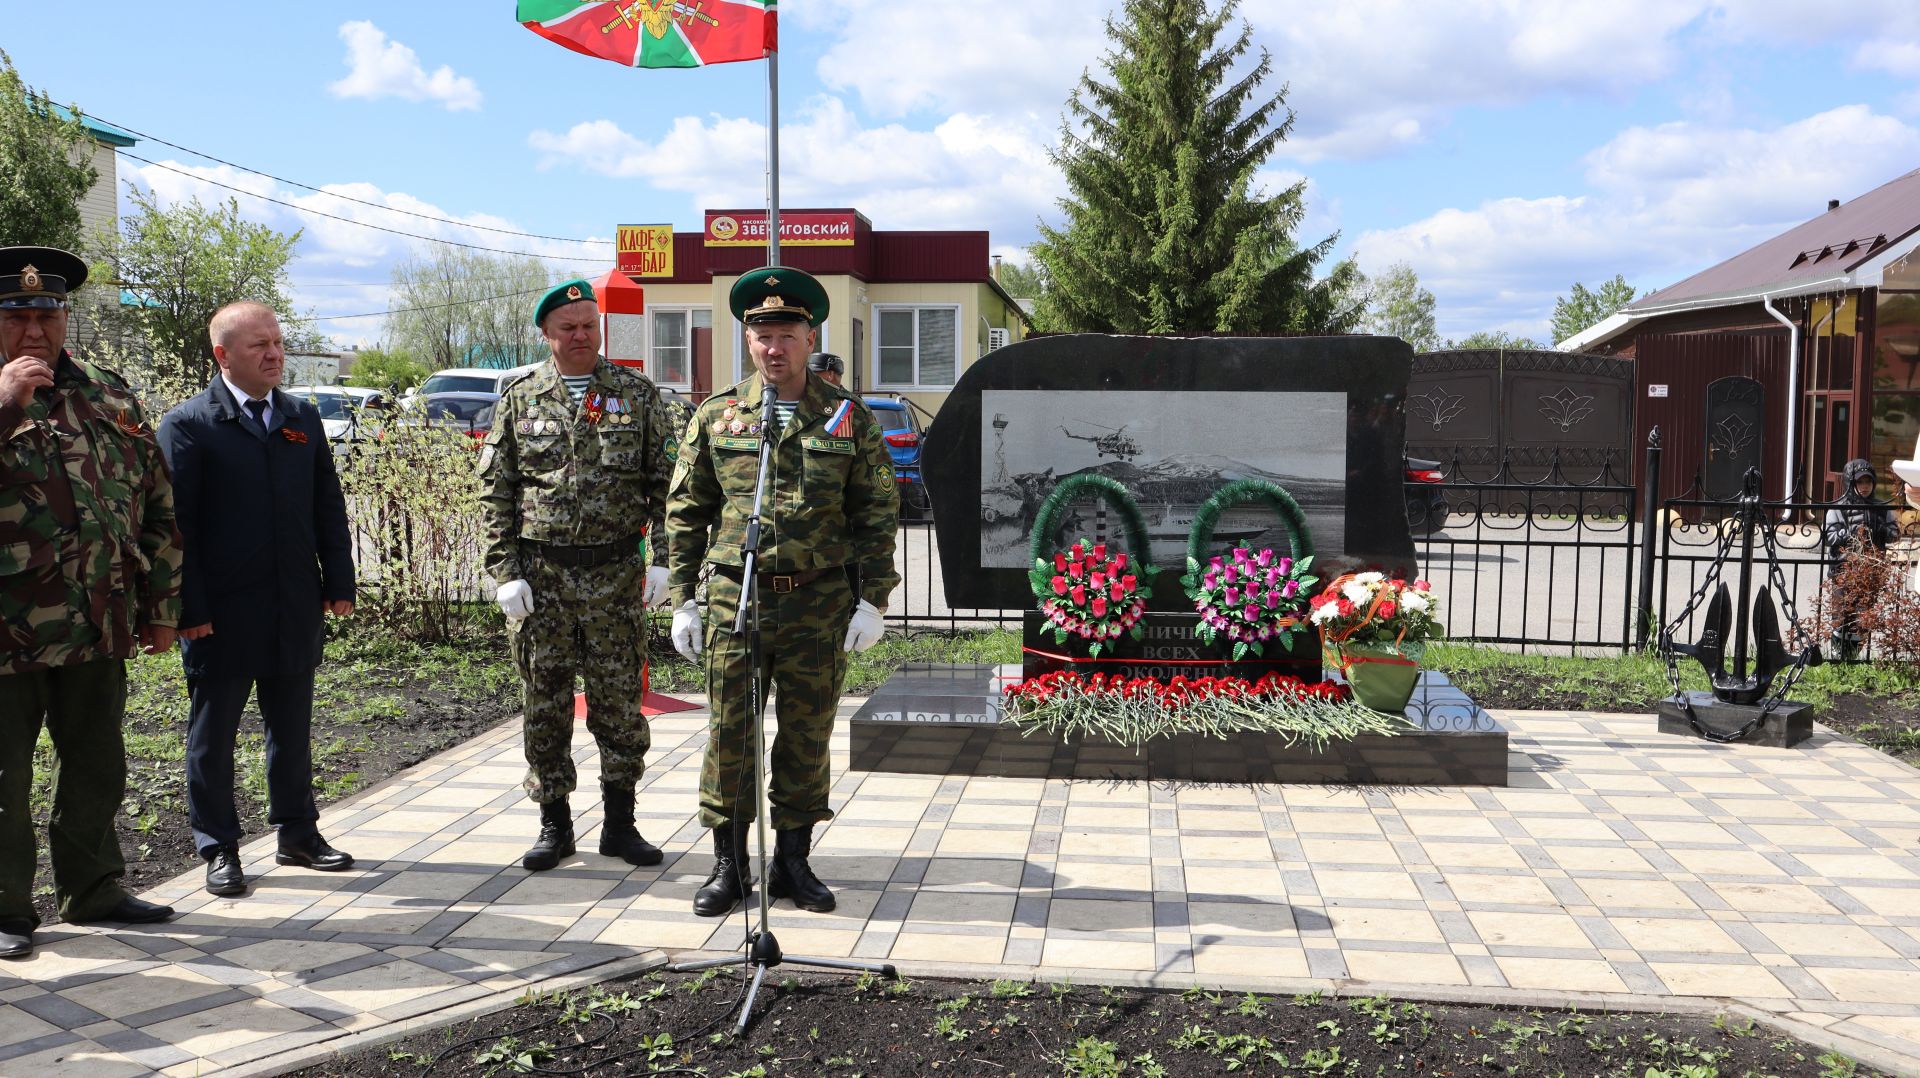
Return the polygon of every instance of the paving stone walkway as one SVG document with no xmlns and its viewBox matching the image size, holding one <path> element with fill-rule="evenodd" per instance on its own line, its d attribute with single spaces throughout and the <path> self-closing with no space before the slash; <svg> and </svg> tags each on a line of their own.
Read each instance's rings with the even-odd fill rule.
<svg viewBox="0 0 1920 1078">
<path fill-rule="evenodd" d="M 1502 789 L 1260 788 L 922 777 L 846 771 L 844 725 L 836 743 L 835 821 L 821 830 L 814 865 L 841 898 L 829 916 L 776 907 L 771 921 L 787 953 L 884 959 L 924 972 L 1301 991 L 1312 987 L 1395 991 L 1458 999 L 1745 1008 L 1900 1072 L 1920 1074 L 1920 773 L 1827 732 L 1793 751 L 1723 746 L 1656 734 L 1653 717 L 1530 712 L 1499 714 L 1513 732 L 1512 786 Z M 0 964 L 0 1075 L 272 1073 L 400 1026 L 412 1028 L 522 991 L 737 946 L 744 923 L 692 917 L 689 898 L 712 864 L 694 813 L 705 711 L 656 717 L 653 759 L 637 805 L 642 831 L 668 849 L 664 866 L 638 870 L 595 854 L 599 808 L 581 796 L 582 853 L 555 871 L 530 877 L 517 862 L 538 824 L 521 791 L 518 725 L 503 726 L 327 811 L 322 828 L 361 865 L 336 876 L 273 866 L 270 838 L 242 851 L 254 890 L 233 900 L 204 895 L 197 871 L 149 894 L 183 911 L 173 923 L 142 930 L 51 927 L 31 961 Z M 595 790 L 597 758 L 582 729 L 576 744 L 583 790 Z"/>
</svg>

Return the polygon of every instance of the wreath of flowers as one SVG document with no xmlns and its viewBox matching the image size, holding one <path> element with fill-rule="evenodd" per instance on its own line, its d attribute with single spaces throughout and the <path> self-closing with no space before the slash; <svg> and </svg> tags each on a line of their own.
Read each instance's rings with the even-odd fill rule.
<svg viewBox="0 0 1920 1078">
<path fill-rule="evenodd" d="M 1284 489 L 1263 479 L 1242 479 L 1222 487 L 1201 506 L 1189 531 L 1187 570 L 1181 581 L 1201 618 L 1197 634 L 1211 645 L 1220 636 L 1233 643 L 1232 659 L 1263 654 L 1266 643 L 1277 640 L 1284 648 L 1306 623 L 1300 615 L 1318 578 L 1310 573 L 1314 558 L 1308 527 L 1296 501 Z M 1290 554 L 1280 555 L 1270 548 L 1234 547 L 1228 554 L 1203 561 L 1221 514 L 1238 503 L 1257 500 L 1268 504 L 1288 528 Z"/>
<path fill-rule="evenodd" d="M 1138 623 L 1146 610 L 1146 595 L 1140 590 L 1138 573 L 1133 572 L 1125 552 L 1109 552 L 1106 545 L 1082 539 L 1065 551 L 1056 553 L 1052 563 L 1039 565 L 1031 572 L 1036 594 L 1041 597 L 1040 608 L 1057 640 L 1063 643 L 1069 633 L 1093 640 L 1089 652 L 1097 658 L 1103 643 L 1125 634 L 1138 638 L 1142 633 Z"/>
<path fill-rule="evenodd" d="M 1030 585 L 1047 624 L 1041 629 L 1063 644 L 1070 634 L 1090 640 L 1089 654 L 1097 658 L 1109 642 L 1127 634 L 1136 640 L 1142 636 L 1141 622 L 1156 570 L 1151 564 L 1135 561 L 1126 553 L 1083 538 L 1065 549 L 1048 552 L 1068 505 L 1078 497 L 1092 495 L 1104 499 L 1122 518 L 1130 548 L 1137 553 L 1149 549 L 1146 529 L 1136 504 L 1123 485 L 1106 476 L 1088 474 L 1068 477 L 1043 501 L 1030 538 Z"/>
</svg>

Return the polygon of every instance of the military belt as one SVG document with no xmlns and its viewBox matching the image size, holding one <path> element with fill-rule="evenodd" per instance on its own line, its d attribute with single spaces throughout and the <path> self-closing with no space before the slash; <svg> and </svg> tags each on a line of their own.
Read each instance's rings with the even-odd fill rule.
<svg viewBox="0 0 1920 1078">
<path fill-rule="evenodd" d="M 535 542 L 527 544 L 534 554 L 543 560 L 556 565 L 577 568 L 592 568 L 638 553 L 643 537 L 642 533 L 635 534 L 609 543 L 584 546 L 572 546 Z"/>
<path fill-rule="evenodd" d="M 761 588 L 776 594 L 787 594 L 815 581 L 830 572 L 844 572 L 844 565 L 789 573 L 760 573 L 759 580 Z M 738 583 L 744 575 L 739 567 L 715 564 L 714 571 Z"/>
</svg>

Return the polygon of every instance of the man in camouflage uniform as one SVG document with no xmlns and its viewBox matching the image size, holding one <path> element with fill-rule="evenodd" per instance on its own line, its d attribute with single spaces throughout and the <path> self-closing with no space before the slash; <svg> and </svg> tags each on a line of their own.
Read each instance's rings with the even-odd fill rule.
<svg viewBox="0 0 1920 1078">
<path fill-rule="evenodd" d="M 891 461 L 876 420 L 854 396 L 809 373 L 805 363 L 828 307 L 824 290 L 808 273 L 769 266 L 743 276 L 730 292 L 732 311 L 743 323 L 757 374 L 703 402 L 683 437 L 668 509 L 669 583 L 675 646 L 692 661 L 705 651 L 712 718 L 702 771 L 701 823 L 713 829 L 716 866 L 692 904 L 699 916 L 723 916 L 750 893 L 745 827 L 759 815 L 748 641 L 732 632 L 742 593 L 743 541 L 753 502 L 762 438 L 773 440 L 772 473 L 762 510 L 757 584 L 763 641 L 762 686 L 778 690 L 768 799 L 777 852 L 766 881 L 769 897 L 790 897 L 799 908 L 823 912 L 835 908 L 834 894 L 817 879 L 808 862 L 813 825 L 831 818 L 828 744 L 850 652 L 867 648 L 882 637 L 882 613 L 898 577 L 893 561 L 899 504 Z M 704 622 L 694 597 L 702 579 L 708 596 Z"/>
<path fill-rule="evenodd" d="M 120 886 L 124 863 L 114 822 L 125 790 L 125 755 L 121 729 L 126 696 L 125 662 L 137 648 L 156 655 L 172 648 L 179 614 L 182 558 L 169 482 L 158 445 L 139 401 L 117 375 L 67 355 L 68 292 L 84 283 L 87 266 L 71 253 L 48 248 L 18 247 L 0 250 L 0 794 L 0 958 L 28 955 L 38 919 L 31 897 L 37 846 L 29 806 L 34 748 L 44 719 L 53 742 L 56 760 L 49 843 L 59 913 L 68 921 L 158 922 L 174 911 L 131 897 Z"/>
<path fill-rule="evenodd" d="M 644 375 L 600 357 L 599 313 L 590 284 L 578 279 L 553 288 L 538 303 L 534 319 L 549 343 L 553 359 L 506 387 L 478 461 L 487 523 L 485 562 L 508 622 L 511 653 L 522 680 L 526 791 L 541 808 L 540 836 L 521 861 L 529 871 L 549 870 L 576 850 L 568 799 L 578 780 L 571 754 L 576 676 L 585 677 L 588 728 L 600 750 L 604 818 L 598 851 L 636 865 L 659 864 L 663 855 L 635 829 L 635 790 L 651 740 L 642 710 L 647 627 L 645 608 L 666 595 L 662 517 L 675 442 L 655 387 Z"/>
</svg>

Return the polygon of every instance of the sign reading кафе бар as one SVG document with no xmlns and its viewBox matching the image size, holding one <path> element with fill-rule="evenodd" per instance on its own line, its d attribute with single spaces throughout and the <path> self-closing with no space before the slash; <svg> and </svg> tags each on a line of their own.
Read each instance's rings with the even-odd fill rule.
<svg viewBox="0 0 1920 1078">
<path fill-rule="evenodd" d="M 634 278 L 665 278 L 673 276 L 673 230 L 671 224 L 655 225 L 623 225 L 617 226 L 616 264 L 619 272 Z"/>
<path fill-rule="evenodd" d="M 785 246 L 853 246 L 855 236 L 855 213 L 782 213 L 780 217 L 780 243 Z M 767 242 L 767 224 L 765 211 L 749 213 L 725 213 L 708 211 L 705 218 L 705 247 L 760 246 Z"/>
</svg>

